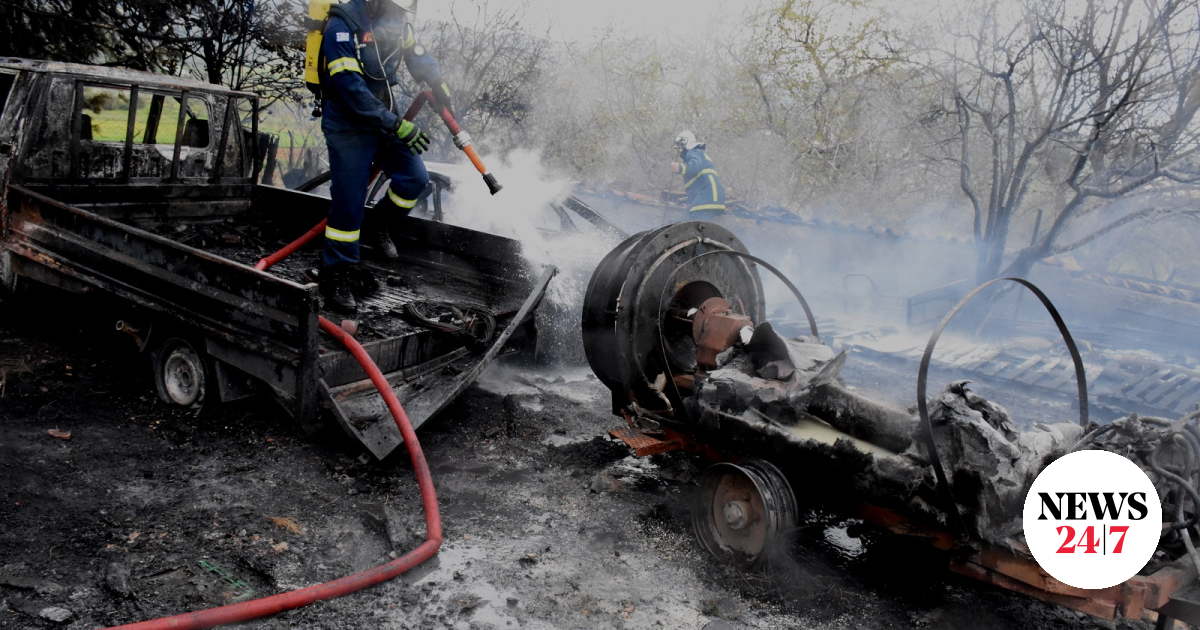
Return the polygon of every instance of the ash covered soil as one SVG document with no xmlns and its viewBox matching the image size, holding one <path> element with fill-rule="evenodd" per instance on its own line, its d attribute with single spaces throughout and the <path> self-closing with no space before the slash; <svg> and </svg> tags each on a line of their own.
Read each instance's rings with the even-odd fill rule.
<svg viewBox="0 0 1200 630">
<path fill-rule="evenodd" d="M 86 303 L 55 297 L 0 306 L 0 628 L 94 628 L 189 611 L 306 586 L 375 566 L 418 545 L 425 534 L 418 495 L 405 454 L 373 463 L 331 424 L 309 435 L 264 397 L 227 405 L 200 416 L 156 401 L 146 357 Z M 794 544 L 780 551 L 765 573 L 741 573 L 710 559 L 691 535 L 689 502 L 701 461 L 677 453 L 638 461 L 604 433 L 620 424 L 608 414 L 609 394 L 584 368 L 545 369 L 510 361 L 494 368 L 420 435 L 439 495 L 446 538 L 440 555 L 402 578 L 353 595 L 241 625 L 246 628 L 1043 628 L 1110 628 L 1114 625 L 945 574 L 943 558 L 811 505 Z M 1116 628 L 1149 628 L 1146 624 L 1121 621 Z M 50 429 L 71 433 L 66 441 L 47 434 Z"/>
</svg>

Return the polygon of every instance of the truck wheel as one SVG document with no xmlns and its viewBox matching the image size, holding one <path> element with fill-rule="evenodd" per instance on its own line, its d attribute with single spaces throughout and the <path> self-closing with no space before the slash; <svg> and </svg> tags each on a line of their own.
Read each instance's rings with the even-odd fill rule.
<svg viewBox="0 0 1200 630">
<path fill-rule="evenodd" d="M 788 535 L 796 526 L 798 508 L 791 486 L 777 467 L 763 460 L 747 459 L 738 464 L 724 463 L 713 465 L 702 473 L 692 515 L 694 529 L 701 544 L 716 557 L 744 569 L 754 568 L 776 548 L 788 540 Z"/>
<path fill-rule="evenodd" d="M 205 405 L 212 382 L 205 355 L 197 347 L 187 340 L 180 338 L 171 338 L 162 343 L 152 354 L 156 388 L 160 399 L 169 404 L 178 405 L 200 411 Z"/>
</svg>

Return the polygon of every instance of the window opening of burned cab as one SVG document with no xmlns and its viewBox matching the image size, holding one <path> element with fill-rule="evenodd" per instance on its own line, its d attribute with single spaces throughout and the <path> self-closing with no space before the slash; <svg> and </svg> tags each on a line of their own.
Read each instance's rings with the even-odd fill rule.
<svg viewBox="0 0 1200 630">
<path fill-rule="evenodd" d="M 214 167 L 214 131 L 210 114 L 213 100 L 209 95 L 184 89 L 177 91 L 145 86 L 120 86 L 80 82 L 77 87 L 77 128 L 74 173 L 82 179 L 189 179 L 210 177 Z"/>
<path fill-rule="evenodd" d="M 2 116 L 6 108 L 8 99 L 16 78 L 16 73 L 0 72 L 0 116 Z"/>
</svg>

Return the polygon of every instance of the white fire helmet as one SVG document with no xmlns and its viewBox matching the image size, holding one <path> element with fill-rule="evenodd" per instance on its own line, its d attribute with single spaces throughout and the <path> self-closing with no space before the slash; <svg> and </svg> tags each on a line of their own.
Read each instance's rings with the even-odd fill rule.
<svg viewBox="0 0 1200 630">
<path fill-rule="evenodd" d="M 701 143 L 697 141 L 693 133 L 689 130 L 684 130 L 678 133 L 675 139 L 676 146 L 683 150 L 690 150 L 701 144 Z"/>
<path fill-rule="evenodd" d="M 417 8 L 418 0 L 386 0 L 389 1 L 397 7 L 411 14 L 416 14 Z"/>
</svg>

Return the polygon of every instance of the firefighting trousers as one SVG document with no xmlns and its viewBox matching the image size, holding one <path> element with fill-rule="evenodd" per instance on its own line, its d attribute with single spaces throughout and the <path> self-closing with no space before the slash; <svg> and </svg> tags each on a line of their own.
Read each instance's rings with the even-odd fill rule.
<svg viewBox="0 0 1200 630">
<path fill-rule="evenodd" d="M 377 205 L 406 215 L 413 207 L 428 184 L 429 177 L 422 159 L 400 144 L 397 140 L 375 133 L 339 133 L 326 135 L 330 164 L 332 201 L 328 216 L 323 257 L 325 266 L 357 263 L 360 258 L 359 244 L 372 162 L 391 179 L 386 197 Z"/>
</svg>

